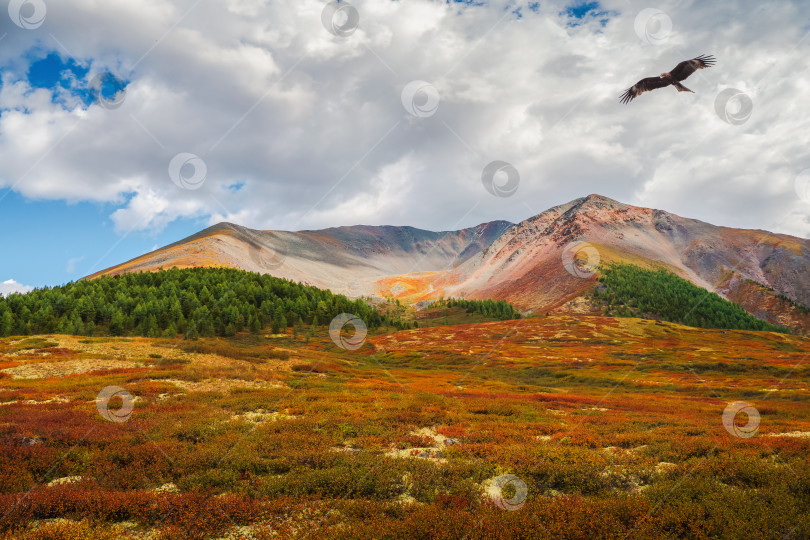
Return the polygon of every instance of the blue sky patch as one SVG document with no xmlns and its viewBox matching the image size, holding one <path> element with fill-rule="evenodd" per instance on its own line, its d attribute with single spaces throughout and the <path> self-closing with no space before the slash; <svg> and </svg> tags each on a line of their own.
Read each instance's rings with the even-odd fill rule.
<svg viewBox="0 0 810 540">
<path fill-rule="evenodd" d="M 39 88 L 52 89 L 58 86 L 65 89 L 69 89 L 75 86 L 75 81 L 84 79 L 90 69 L 81 65 L 71 58 L 64 60 L 57 54 L 52 52 L 44 58 L 32 62 L 28 70 L 27 77 L 29 84 L 34 88 Z"/>
<path fill-rule="evenodd" d="M 12 223 L 15 230 L 4 237 L 3 252 L 14 254 L 13 260 L 0 256 L 0 282 L 10 279 L 31 286 L 53 286 L 75 280 L 94 272 L 136 257 L 195 233 L 208 226 L 204 219 L 185 219 L 173 221 L 161 232 L 139 231 L 123 236 L 115 232 L 113 223 L 109 218 L 110 211 L 120 205 L 111 203 L 83 202 L 72 204 L 63 201 L 31 200 L 15 192 L 4 189 L 0 191 L 0 215 L 5 223 Z"/>
<path fill-rule="evenodd" d="M 569 16 L 574 18 L 581 19 L 585 17 L 589 13 L 598 9 L 600 6 L 599 2 L 585 2 L 573 5 L 566 8 L 565 13 Z"/>
<path fill-rule="evenodd" d="M 569 5 L 564 11 L 560 12 L 560 16 L 567 16 L 570 20 L 567 26 L 578 26 L 592 20 L 598 21 L 601 26 L 605 26 L 611 17 L 617 13 L 601 9 L 602 7 L 598 1 L 587 1 L 585 2 L 579 2 Z"/>
<path fill-rule="evenodd" d="M 88 81 L 89 67 L 71 58 L 64 58 L 55 52 L 50 52 L 46 57 L 32 61 L 26 75 L 28 82 L 32 88 L 48 89 L 54 91 L 53 98 L 54 102 L 67 106 L 64 91 L 78 100 L 86 107 L 97 103 L 103 99 L 113 100 L 117 93 L 125 90 L 129 82 L 108 72 L 101 72 Z"/>
</svg>

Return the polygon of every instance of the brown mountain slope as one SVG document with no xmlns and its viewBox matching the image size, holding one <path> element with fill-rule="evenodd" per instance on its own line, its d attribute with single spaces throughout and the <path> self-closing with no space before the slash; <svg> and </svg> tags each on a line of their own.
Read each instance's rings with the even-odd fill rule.
<svg viewBox="0 0 810 540">
<path fill-rule="evenodd" d="M 756 281 L 804 305 L 810 305 L 810 241 L 781 234 L 720 227 L 657 210 L 626 205 L 598 195 L 592 195 L 551 209 L 510 228 L 479 257 L 471 259 L 433 281 L 434 289 L 442 288 L 446 294 L 476 298 L 503 298 L 523 309 L 553 309 L 590 288 L 596 279 L 586 270 L 569 272 L 565 264 L 566 258 L 592 259 L 589 264 L 624 261 L 646 266 L 663 266 L 697 285 L 723 295 L 728 295 L 726 284 L 732 271 L 743 279 Z M 753 313 L 755 308 L 743 305 Z"/>
<path fill-rule="evenodd" d="M 757 317 L 770 323 L 803 330 L 810 330 L 810 310 L 787 299 L 772 289 L 754 281 L 740 278 L 739 274 L 734 273 L 719 288 L 719 292 L 728 299 L 738 304 Z"/>
<path fill-rule="evenodd" d="M 223 266 L 270 274 L 328 289 L 354 297 L 376 294 L 374 283 L 390 275 L 450 268 L 478 255 L 513 224 L 503 221 L 497 221 L 457 231 L 435 232 L 406 227 L 380 226 L 359 226 L 332 228 L 318 231 L 258 231 L 228 223 L 218 224 L 178 242 L 89 276 L 112 275 L 136 271 L 151 271 L 176 267 Z"/>
<path fill-rule="evenodd" d="M 658 210 L 631 206 L 595 194 L 554 207 L 517 225 L 496 221 L 460 231 L 434 232 L 407 227 L 352 226 L 301 232 L 257 231 L 224 222 L 174 244 L 90 276 L 193 266 L 224 266 L 262 272 L 330 289 L 351 296 L 392 296 L 409 302 L 446 296 L 505 299 L 524 310 L 546 311 L 560 309 L 592 287 L 596 279 L 591 269 L 601 262 L 624 261 L 646 266 L 663 266 L 694 283 L 736 301 L 758 317 L 804 327 L 808 318 L 794 313 L 795 308 L 775 297 L 779 293 L 807 307 L 810 303 L 810 240 L 762 231 L 720 227 Z M 767 299 L 734 284 L 754 281 L 773 291 Z"/>
</svg>

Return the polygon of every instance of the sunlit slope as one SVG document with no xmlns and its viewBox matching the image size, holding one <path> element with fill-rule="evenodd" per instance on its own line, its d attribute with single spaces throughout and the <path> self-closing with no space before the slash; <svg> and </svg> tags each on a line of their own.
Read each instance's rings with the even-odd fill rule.
<svg viewBox="0 0 810 540">
<path fill-rule="evenodd" d="M 268 273 L 352 296 L 392 297 L 410 303 L 450 296 L 483 299 L 504 299 L 525 311 L 546 312 L 561 308 L 593 287 L 596 278 L 589 272 L 571 272 L 570 258 L 585 260 L 589 266 L 611 262 L 624 262 L 652 268 L 663 267 L 698 286 L 739 302 L 751 313 L 770 322 L 802 327 L 806 321 L 780 302 L 766 301 L 758 305 L 757 296 L 738 292 L 729 278 L 754 281 L 798 304 L 810 306 L 810 240 L 764 231 L 724 228 L 654 209 L 630 206 L 595 194 L 555 207 L 515 225 L 498 221 L 459 231 L 433 232 L 406 227 L 358 226 L 299 232 L 257 231 L 230 224 L 220 224 L 177 243 L 91 276 L 180 266 L 226 266 Z"/>
<path fill-rule="evenodd" d="M 434 232 L 409 227 L 369 226 L 340 227 L 316 231 L 259 231 L 227 223 L 216 225 L 188 238 L 132 260 L 89 276 L 93 277 L 136 271 L 152 271 L 174 267 L 222 266 L 270 274 L 356 297 L 375 294 L 374 282 L 390 275 L 451 267 L 477 255 L 512 224 L 507 222 L 497 221 L 458 231 Z"/>
<path fill-rule="evenodd" d="M 810 241 L 766 232 L 723 228 L 658 210 L 629 206 L 595 194 L 551 209 L 512 227 L 487 249 L 483 256 L 467 261 L 438 281 L 458 291 L 485 297 L 502 297 L 522 307 L 544 306 L 567 294 L 573 295 L 584 288 L 588 279 L 572 275 L 563 264 L 566 247 L 576 242 L 585 242 L 595 248 L 596 261 L 651 262 L 665 266 L 699 286 L 713 291 L 730 269 L 745 277 L 769 286 L 804 304 L 810 303 Z"/>
</svg>

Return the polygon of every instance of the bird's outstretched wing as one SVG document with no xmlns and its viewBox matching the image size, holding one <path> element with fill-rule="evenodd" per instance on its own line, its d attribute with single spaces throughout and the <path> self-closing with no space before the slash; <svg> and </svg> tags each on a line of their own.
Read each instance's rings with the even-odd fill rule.
<svg viewBox="0 0 810 540">
<path fill-rule="evenodd" d="M 679 82 L 684 80 L 697 70 L 712 67 L 716 61 L 714 57 L 710 55 L 702 55 L 693 59 L 681 62 L 670 72 L 675 81 Z"/>
<path fill-rule="evenodd" d="M 621 95 L 620 101 L 626 104 L 645 92 L 660 88 L 665 87 L 671 84 L 671 82 L 659 77 L 652 77 L 648 78 L 644 78 L 628 89 Z"/>
</svg>

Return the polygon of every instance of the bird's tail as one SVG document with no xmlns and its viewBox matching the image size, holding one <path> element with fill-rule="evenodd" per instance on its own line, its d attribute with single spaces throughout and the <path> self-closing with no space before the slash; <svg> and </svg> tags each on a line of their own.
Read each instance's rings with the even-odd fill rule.
<svg viewBox="0 0 810 540">
<path fill-rule="evenodd" d="M 673 85 L 679 92 L 690 92 L 694 93 L 693 91 L 684 86 L 678 82 L 674 82 Z"/>
</svg>

